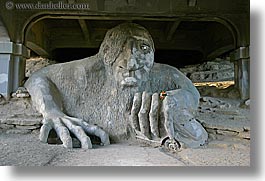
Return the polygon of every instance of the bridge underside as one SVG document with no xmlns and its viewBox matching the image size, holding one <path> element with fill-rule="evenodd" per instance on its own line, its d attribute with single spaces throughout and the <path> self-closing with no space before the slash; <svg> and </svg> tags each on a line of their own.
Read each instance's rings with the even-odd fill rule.
<svg viewBox="0 0 265 181">
<path fill-rule="evenodd" d="M 25 42 L 26 46 L 39 55 L 55 59 L 61 61 L 68 61 L 72 59 L 82 58 L 82 56 L 88 56 L 95 53 L 103 39 L 107 30 L 123 22 L 130 22 L 137 23 L 147 28 L 151 34 L 155 42 L 156 52 L 161 58 L 155 61 L 166 61 L 171 62 L 174 66 L 189 64 L 199 63 L 202 61 L 209 60 L 233 50 L 236 46 L 235 37 L 226 26 L 214 20 L 208 19 L 196 20 L 196 18 L 157 18 L 150 20 L 149 18 L 141 20 L 141 18 L 130 18 L 134 20 L 129 20 L 125 18 L 116 18 L 110 17 L 98 19 L 88 19 L 92 17 L 84 17 L 85 19 L 77 19 L 80 17 L 70 17 L 56 18 L 56 16 L 52 18 L 46 18 L 35 23 L 28 31 L 25 38 Z M 59 52 L 72 52 L 70 51 L 61 51 L 64 50 L 70 50 L 72 49 L 83 49 L 83 54 L 80 50 L 79 55 L 63 55 Z M 172 60 L 173 57 L 169 55 L 172 54 L 176 58 Z M 39 34 L 42 29 L 43 33 Z"/>
<path fill-rule="evenodd" d="M 164 63 L 179 67 L 190 64 L 196 64 L 222 56 L 231 56 L 231 60 L 235 62 L 235 81 L 241 93 L 243 99 L 249 98 L 249 7 L 249 1 L 209 0 L 161 0 L 157 1 L 119 0 L 119 3 L 109 0 L 64 0 L 65 3 L 87 3 L 90 5 L 89 10 L 36 10 L 7 9 L 5 2 L 1 2 L 0 24 L 0 94 L 9 97 L 10 93 L 14 92 L 23 83 L 25 75 L 25 58 L 30 57 L 30 52 L 45 57 L 51 58 L 61 62 L 82 58 L 96 53 L 102 41 L 107 30 L 123 22 L 134 22 L 146 27 L 154 39 L 156 51 L 155 56 L 155 61 Z M 14 5 L 20 2 L 17 0 L 13 0 Z M 29 0 L 27 2 L 35 2 Z"/>
</svg>

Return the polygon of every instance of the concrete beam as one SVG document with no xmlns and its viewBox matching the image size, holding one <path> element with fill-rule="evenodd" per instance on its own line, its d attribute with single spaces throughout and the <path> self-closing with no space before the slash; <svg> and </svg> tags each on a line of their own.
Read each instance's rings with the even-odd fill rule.
<svg viewBox="0 0 265 181">
<path fill-rule="evenodd" d="M 0 41 L 8 41 L 6 42 L 10 41 L 10 39 L 7 31 L 5 27 L 4 26 L 3 22 L 0 20 Z"/>
<path fill-rule="evenodd" d="M 21 44 L 19 44 L 11 42 L 0 42 L 0 94 L 1 94 L 8 99 L 9 99 L 10 95 L 10 93 L 16 91 L 18 87 L 22 84 L 25 77 L 25 58 L 30 56 L 29 55 L 29 51 L 26 47 Z"/>
<path fill-rule="evenodd" d="M 239 48 L 230 54 L 230 58 L 233 62 L 234 60 L 235 68 L 235 84 L 237 88 L 238 88 L 240 93 L 241 99 L 245 100 L 250 98 L 250 62 L 249 51 L 249 47 L 241 47 Z"/>
<path fill-rule="evenodd" d="M 239 59 L 237 63 L 238 67 L 237 71 L 238 69 L 237 76 L 238 74 L 237 80 L 238 86 L 240 91 L 241 99 L 245 100 L 250 98 L 250 65 L 250 59 Z"/>
<path fill-rule="evenodd" d="M 25 41 L 25 45 L 39 55 L 43 57 L 49 57 L 50 52 L 49 49 L 50 44 L 49 42 L 51 38 L 50 37 L 50 30 L 48 26 L 44 21 L 40 21 L 33 25 L 26 33 Z"/>
<path fill-rule="evenodd" d="M 51 51 L 57 48 L 97 48 L 99 47 L 102 40 L 98 41 L 85 42 L 84 39 L 83 40 L 81 36 L 77 36 L 67 37 L 68 41 L 66 43 L 64 36 L 60 36 L 52 38 L 50 44 L 51 44 L 50 48 L 50 52 Z M 179 42 L 176 44 L 174 41 L 170 42 L 161 42 L 158 44 L 156 44 L 156 49 L 164 49 L 183 50 L 197 50 L 199 51 L 204 53 L 204 49 L 202 49 L 201 43 L 199 40 L 189 39 L 183 39 L 185 40 L 180 39 L 175 41 Z"/>
<path fill-rule="evenodd" d="M 26 44 L 26 46 L 37 54 L 43 57 L 50 57 L 48 52 L 44 49 L 35 43 L 30 41 L 27 41 Z"/>
<path fill-rule="evenodd" d="M 196 6 L 197 0 L 188 0 L 188 6 L 192 7 Z"/>
<path fill-rule="evenodd" d="M 241 47 L 237 49 L 229 55 L 231 55 L 231 60 L 238 61 L 236 60 L 243 59 L 248 59 L 249 57 L 249 47 Z"/>
<path fill-rule="evenodd" d="M 87 25 L 85 20 L 82 19 L 78 19 L 79 24 L 83 33 L 83 35 L 86 41 L 90 41 L 91 36 L 91 32 Z"/>
<path fill-rule="evenodd" d="M 93 41 L 88 42 L 83 39 L 83 37 L 79 36 L 77 36 L 67 37 L 67 41 L 65 41 L 65 37 L 63 36 L 58 36 L 58 37 L 51 39 L 50 42 L 51 46 L 49 47 L 51 52 L 55 49 L 58 48 L 98 48 L 100 45 L 101 41 Z"/>
<path fill-rule="evenodd" d="M 228 46 L 224 46 L 217 49 L 210 53 L 206 58 L 206 59 L 211 60 L 221 55 L 234 49 L 234 45 L 226 45 Z"/>
<path fill-rule="evenodd" d="M 27 48 L 23 45 L 18 43 L 8 42 L 6 42 L 0 41 L 0 54 L 10 54 L 22 56 L 29 57 L 29 52 Z"/>
<path fill-rule="evenodd" d="M 166 40 L 169 41 L 171 40 L 179 25 L 181 21 L 179 20 L 178 20 L 174 22 L 171 26 L 167 28 L 166 35 Z"/>
</svg>

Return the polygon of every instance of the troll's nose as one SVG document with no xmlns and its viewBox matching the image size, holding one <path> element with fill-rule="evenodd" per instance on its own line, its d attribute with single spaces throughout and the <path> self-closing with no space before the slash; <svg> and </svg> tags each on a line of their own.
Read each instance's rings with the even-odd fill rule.
<svg viewBox="0 0 265 181">
<path fill-rule="evenodd" d="M 128 60 L 127 63 L 127 69 L 130 70 L 135 70 L 139 68 L 139 65 L 137 61 L 134 57 L 131 56 Z"/>
</svg>

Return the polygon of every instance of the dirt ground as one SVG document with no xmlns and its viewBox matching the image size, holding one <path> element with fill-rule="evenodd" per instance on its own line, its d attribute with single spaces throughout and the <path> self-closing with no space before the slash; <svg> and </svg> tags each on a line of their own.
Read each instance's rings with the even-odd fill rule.
<svg viewBox="0 0 265 181">
<path fill-rule="evenodd" d="M 13 98 L 9 101 L 2 101 L 0 107 L 0 165 L 27 166 L 250 166 L 250 121 L 248 117 L 249 111 L 246 105 L 242 105 L 242 101 L 238 100 L 205 97 L 201 99 L 201 103 L 197 117 L 205 127 L 209 134 L 209 139 L 208 144 L 201 148 L 196 149 L 184 148 L 179 152 L 175 153 L 169 151 L 162 147 L 155 147 L 140 143 L 112 144 L 108 146 L 103 146 L 94 145 L 94 149 L 88 150 L 84 150 L 79 148 L 69 149 L 65 149 L 60 145 L 41 143 L 38 139 L 39 128 L 42 117 L 31 107 L 29 98 Z"/>
</svg>

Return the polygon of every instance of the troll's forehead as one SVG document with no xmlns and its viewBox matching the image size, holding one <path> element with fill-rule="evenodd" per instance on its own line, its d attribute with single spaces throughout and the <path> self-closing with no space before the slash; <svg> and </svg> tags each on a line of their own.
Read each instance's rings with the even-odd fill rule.
<svg viewBox="0 0 265 181">
<path fill-rule="evenodd" d="M 126 23 L 117 26 L 109 30 L 108 30 L 102 43 L 99 51 L 100 55 L 104 57 L 104 61 L 108 64 L 112 64 L 118 56 L 122 50 L 122 48 L 125 42 L 128 38 L 133 38 L 137 40 L 143 40 L 148 41 L 150 45 L 154 52 L 154 44 L 151 36 L 147 30 L 143 27 L 137 24 L 130 23 Z"/>
</svg>

